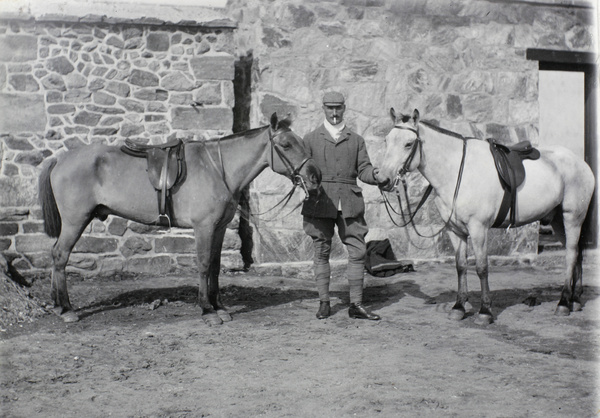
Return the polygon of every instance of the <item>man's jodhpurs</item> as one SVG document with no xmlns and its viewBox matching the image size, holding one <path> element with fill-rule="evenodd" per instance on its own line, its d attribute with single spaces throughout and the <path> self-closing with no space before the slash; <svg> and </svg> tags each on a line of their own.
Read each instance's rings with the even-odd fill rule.
<svg viewBox="0 0 600 418">
<path fill-rule="evenodd" d="M 338 234 L 342 242 L 346 246 L 348 253 L 348 261 L 346 273 L 349 284 L 350 302 L 357 304 L 362 303 L 366 250 L 365 237 L 368 231 L 367 225 L 363 216 L 352 218 L 344 218 L 339 211 L 336 219 L 329 218 L 303 217 L 303 226 L 305 233 L 313 239 L 314 249 L 314 273 L 320 301 L 330 301 L 329 287 L 331 272 L 329 260 L 335 225 L 338 229 Z"/>
</svg>

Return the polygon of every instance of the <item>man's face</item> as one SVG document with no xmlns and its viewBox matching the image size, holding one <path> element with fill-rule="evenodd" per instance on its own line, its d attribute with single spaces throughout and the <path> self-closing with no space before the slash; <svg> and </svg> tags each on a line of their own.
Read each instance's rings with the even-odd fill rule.
<svg viewBox="0 0 600 418">
<path fill-rule="evenodd" d="M 332 125 L 336 125 L 342 122 L 343 120 L 345 109 L 345 105 L 323 105 L 323 108 L 325 115 L 326 120 Z"/>
</svg>

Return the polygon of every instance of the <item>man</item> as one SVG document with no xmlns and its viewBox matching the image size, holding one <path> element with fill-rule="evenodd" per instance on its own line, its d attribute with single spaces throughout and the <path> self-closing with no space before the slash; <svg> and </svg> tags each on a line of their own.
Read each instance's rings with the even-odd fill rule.
<svg viewBox="0 0 600 418">
<path fill-rule="evenodd" d="M 323 98 L 324 123 L 308 134 L 303 139 L 308 152 L 322 171 L 322 190 L 319 196 L 310 196 L 305 202 L 302 209 L 304 231 L 313 239 L 314 249 L 314 274 L 321 304 L 316 315 L 318 319 L 325 319 L 331 315 L 329 288 L 331 270 L 329 260 L 334 229 L 337 225 L 339 237 L 348 250 L 348 263 L 346 273 L 349 284 L 350 304 L 348 313 L 351 318 L 379 320 L 380 316 L 369 312 L 362 304 L 366 248 L 365 239 L 368 229 L 364 216 L 365 206 L 361 189 L 357 184 L 357 177 L 366 184 L 377 185 L 377 170 L 372 166 L 363 138 L 348 128 L 344 123 L 345 101 L 344 96 L 338 92 L 327 92 Z"/>
</svg>

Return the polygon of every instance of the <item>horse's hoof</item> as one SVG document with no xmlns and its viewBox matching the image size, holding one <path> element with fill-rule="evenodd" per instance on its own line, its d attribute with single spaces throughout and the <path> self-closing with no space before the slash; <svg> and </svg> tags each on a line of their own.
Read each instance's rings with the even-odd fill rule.
<svg viewBox="0 0 600 418">
<path fill-rule="evenodd" d="M 221 318 L 217 315 L 218 314 L 214 312 L 212 313 L 204 314 L 202 317 L 206 324 L 210 326 L 214 326 L 213 325 L 217 326 L 222 324 L 223 322 Z"/>
<path fill-rule="evenodd" d="M 64 322 L 69 323 L 80 321 L 78 316 L 73 310 L 65 308 L 60 306 L 55 306 L 57 307 L 52 308 L 52 312 L 63 320 Z"/>
<path fill-rule="evenodd" d="M 216 311 L 219 318 L 224 322 L 228 322 L 232 321 L 232 318 L 228 311 L 224 309 L 220 309 Z"/>
<path fill-rule="evenodd" d="M 68 311 L 60 315 L 61 319 L 66 323 L 71 323 L 80 321 L 78 316 L 75 312 L 71 311 Z"/>
<path fill-rule="evenodd" d="M 570 314 L 570 309 L 566 306 L 562 305 L 558 305 L 556 309 L 554 314 L 558 316 L 569 316 Z"/>
<path fill-rule="evenodd" d="M 573 312 L 577 312 L 582 311 L 582 304 L 578 302 L 573 302 L 572 309 Z"/>
<path fill-rule="evenodd" d="M 459 309 L 453 309 L 448 313 L 448 317 L 450 320 L 457 321 L 461 321 L 465 316 L 465 312 Z"/>
<path fill-rule="evenodd" d="M 494 320 L 492 315 L 479 313 L 476 318 L 475 317 L 474 323 L 478 325 L 484 326 L 492 324 Z"/>
</svg>

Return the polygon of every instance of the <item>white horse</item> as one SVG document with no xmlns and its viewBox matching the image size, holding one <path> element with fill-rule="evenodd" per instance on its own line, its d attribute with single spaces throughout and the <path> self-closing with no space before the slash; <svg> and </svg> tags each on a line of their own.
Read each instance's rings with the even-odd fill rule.
<svg viewBox="0 0 600 418">
<path fill-rule="evenodd" d="M 456 253 L 456 267 L 458 275 L 458 293 L 457 300 L 449 315 L 450 319 L 459 320 L 464 318 L 468 293 L 466 276 L 467 270 L 467 237 L 471 237 L 481 289 L 481 305 L 477 321 L 481 324 L 493 323 L 492 304 L 488 282 L 488 231 L 494 222 L 503 199 L 504 191 L 500 183 L 488 142 L 474 139 L 468 139 L 425 122 L 420 122 L 418 109 L 411 115 L 397 115 L 392 107 L 390 113 L 395 126 L 386 137 L 387 148 L 384 160 L 380 167 L 379 176 L 388 183 L 381 188 L 387 191 L 393 189 L 394 180 L 402 176 L 407 172 L 418 169 L 436 191 L 435 203 L 443 220 L 447 221 L 447 228 Z M 579 243 L 581 230 L 595 186 L 594 176 L 589 166 L 564 147 L 540 148 L 540 159 L 523 161 L 526 177 L 517 192 L 516 219 L 515 226 L 520 226 L 539 220 L 551 224 L 560 237 L 566 249 L 566 279 L 555 315 L 569 315 L 571 311 L 581 311 L 582 277 L 582 255 Z M 500 227 L 507 227 L 510 223 L 508 217 Z"/>
</svg>

